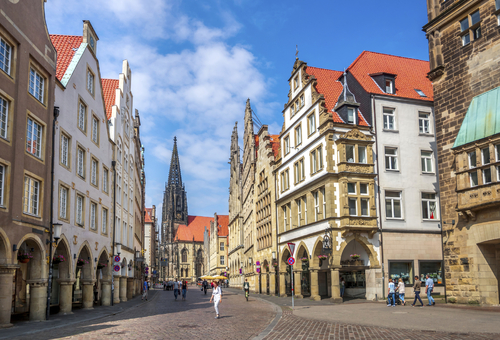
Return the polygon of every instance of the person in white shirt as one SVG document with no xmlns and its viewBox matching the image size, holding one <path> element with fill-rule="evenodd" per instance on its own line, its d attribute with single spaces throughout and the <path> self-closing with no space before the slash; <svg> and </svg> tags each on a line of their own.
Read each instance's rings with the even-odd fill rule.
<svg viewBox="0 0 500 340">
<path fill-rule="evenodd" d="M 403 305 L 405 305 L 405 298 L 404 300 L 405 292 L 405 285 L 402 279 L 403 278 L 399 278 L 398 287 L 397 286 L 397 291 L 399 295 L 399 298 Z"/>
<path fill-rule="evenodd" d="M 175 280 L 173 284 L 173 287 L 175 300 L 177 300 L 179 285 L 177 280 Z"/>
<path fill-rule="evenodd" d="M 212 298 L 211 296 L 210 302 L 214 301 L 214 306 L 216 313 L 216 319 L 220 318 L 219 310 L 218 306 L 221 301 L 222 292 L 216 281 L 214 281 L 214 287 L 212 293 Z"/>
</svg>

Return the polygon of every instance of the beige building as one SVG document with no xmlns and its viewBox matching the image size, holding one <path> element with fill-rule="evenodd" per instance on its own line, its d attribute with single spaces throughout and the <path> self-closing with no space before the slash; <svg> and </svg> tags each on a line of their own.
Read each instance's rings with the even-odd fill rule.
<svg viewBox="0 0 500 340">
<path fill-rule="evenodd" d="M 156 230 L 157 220 L 156 211 L 156 206 L 153 204 L 152 208 L 145 208 L 144 240 L 144 265 L 149 268 L 149 273 L 144 276 L 149 279 L 153 282 L 158 282 L 158 275 L 154 275 L 153 272 L 158 269 L 158 261 L 156 249 L 158 245 L 158 241 L 157 239 L 158 231 Z"/>
<path fill-rule="evenodd" d="M 213 276 L 227 275 L 229 267 L 228 258 L 228 223 L 229 215 L 220 215 L 214 214 L 214 219 L 210 221 L 209 246 L 209 261 L 210 265 L 208 275 Z"/>
</svg>

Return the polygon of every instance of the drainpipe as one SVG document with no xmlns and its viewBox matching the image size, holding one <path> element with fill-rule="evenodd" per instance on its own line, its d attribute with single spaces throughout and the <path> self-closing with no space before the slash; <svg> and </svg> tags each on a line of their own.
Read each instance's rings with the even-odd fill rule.
<svg viewBox="0 0 500 340">
<path fill-rule="evenodd" d="M 373 118 L 375 133 L 375 141 L 377 161 L 376 163 L 377 171 L 377 183 L 378 191 L 377 189 L 378 203 L 379 212 L 378 214 L 380 226 L 380 248 L 381 252 L 382 280 L 382 297 L 385 297 L 385 267 L 384 260 L 383 241 L 383 237 L 382 218 L 381 214 L 382 210 L 381 206 L 380 183 L 379 157 L 378 139 L 377 132 L 377 123 L 375 103 L 374 95 L 371 95 L 372 101 L 372 106 Z"/>
<path fill-rule="evenodd" d="M 114 255 L 115 250 L 115 246 L 116 224 L 116 170 L 115 165 L 116 167 L 116 161 L 112 161 L 111 163 L 113 170 L 114 177 L 113 186 L 113 210 L 114 214 L 113 223 L 113 229 L 112 254 L 112 258 L 111 265 L 113 268 L 111 274 L 111 306 L 115 305 L 114 304 L 113 299 L 114 301 L 114 266 L 113 266 L 115 254 Z"/>
<path fill-rule="evenodd" d="M 54 105 L 54 117 L 53 121 L 52 142 L 52 148 L 51 153 L 52 157 L 51 162 L 51 179 L 50 200 L 50 204 L 49 223 L 50 221 L 49 230 L 49 237 L 50 241 L 49 246 L 49 270 L 47 290 L 47 301 L 46 316 L 46 320 L 49 320 L 50 312 L 50 305 L 52 284 L 53 270 L 52 252 L 53 238 L 53 226 L 52 222 L 53 218 L 53 201 L 54 179 L 54 155 L 55 147 L 54 145 L 55 141 L 56 129 L 55 129 L 58 116 L 59 116 L 59 107 Z"/>
</svg>

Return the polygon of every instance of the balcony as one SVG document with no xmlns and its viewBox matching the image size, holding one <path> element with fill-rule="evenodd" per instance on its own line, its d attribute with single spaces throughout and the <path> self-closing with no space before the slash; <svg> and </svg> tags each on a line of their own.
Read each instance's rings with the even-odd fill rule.
<svg viewBox="0 0 500 340">
<path fill-rule="evenodd" d="M 475 211 L 496 206 L 500 206 L 500 182 L 496 182 L 462 190 L 458 192 L 458 199 L 457 210 L 460 216 L 467 221 L 470 219 L 475 220 Z"/>
<path fill-rule="evenodd" d="M 368 233 L 370 239 L 376 233 L 378 229 L 376 217 L 367 217 L 349 216 L 341 217 L 340 222 L 340 230 L 344 238 L 346 233 L 355 231 Z"/>
</svg>

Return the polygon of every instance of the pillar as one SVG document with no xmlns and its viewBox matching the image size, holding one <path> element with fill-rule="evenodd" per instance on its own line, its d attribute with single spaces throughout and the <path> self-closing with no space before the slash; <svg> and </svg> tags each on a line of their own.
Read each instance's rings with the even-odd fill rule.
<svg viewBox="0 0 500 340">
<path fill-rule="evenodd" d="M 111 281 L 109 280 L 102 280 L 101 283 L 101 305 L 104 306 L 110 306 L 111 304 Z"/>
<path fill-rule="evenodd" d="M 267 289 L 268 277 L 268 273 L 266 273 L 261 276 L 262 278 L 262 294 L 267 294 Z"/>
<path fill-rule="evenodd" d="M 82 280 L 82 291 L 83 309 L 93 309 L 94 299 L 94 284 L 95 280 Z"/>
<path fill-rule="evenodd" d="M 136 287 L 135 283 L 135 279 L 133 278 L 128 277 L 127 280 L 127 299 L 130 300 L 132 299 L 134 295 L 134 291 Z"/>
<path fill-rule="evenodd" d="M 64 315 L 68 314 L 72 314 L 72 300 L 73 286 L 76 279 L 57 279 L 56 281 L 58 282 L 60 287 L 59 304 L 60 309 L 59 313 Z"/>
<path fill-rule="evenodd" d="M 296 298 L 303 298 L 302 294 L 301 293 L 301 278 L 302 270 L 296 270 L 298 271 L 294 271 L 294 294 Z"/>
<path fill-rule="evenodd" d="M 127 278 L 126 276 L 122 276 L 121 278 L 120 276 L 120 283 L 119 294 L 119 298 L 121 302 L 126 302 L 127 300 Z"/>
<path fill-rule="evenodd" d="M 331 298 L 332 302 L 337 303 L 341 303 L 344 301 L 343 300 L 340 296 L 340 279 L 339 270 L 337 269 L 331 269 Z"/>
<path fill-rule="evenodd" d="M 25 281 L 30 285 L 30 300 L 29 321 L 42 321 L 46 319 L 47 290 L 47 279 L 36 279 L 34 280 L 29 280 Z"/>
<path fill-rule="evenodd" d="M 11 265 L 8 265 L 0 267 L 0 328 L 5 328 L 13 326 L 10 322 L 11 318 L 12 298 L 13 280 L 13 276 L 18 266 Z"/>
<path fill-rule="evenodd" d="M 276 276 L 275 272 L 270 272 L 269 275 L 269 294 L 272 296 L 276 295 L 276 284 L 275 279 L 276 281 Z"/>
<path fill-rule="evenodd" d="M 120 302 L 120 275 L 114 275 L 114 279 L 113 284 L 114 284 L 113 297 L 113 304 L 121 303 Z"/>
<path fill-rule="evenodd" d="M 279 272 L 280 277 L 279 282 L 279 296 L 281 297 L 285 297 L 287 296 L 286 292 L 286 288 L 285 279 L 287 273 L 285 272 Z"/>
<path fill-rule="evenodd" d="M 319 294 L 319 290 L 318 273 L 318 268 L 309 268 L 310 272 L 311 288 L 311 296 L 310 298 L 316 301 L 322 300 Z"/>
</svg>

